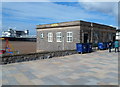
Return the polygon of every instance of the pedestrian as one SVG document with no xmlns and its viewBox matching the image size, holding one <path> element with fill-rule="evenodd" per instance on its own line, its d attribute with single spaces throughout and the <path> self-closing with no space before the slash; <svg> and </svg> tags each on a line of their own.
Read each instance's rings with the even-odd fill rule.
<svg viewBox="0 0 120 87">
<path fill-rule="evenodd" d="M 109 52 L 111 52 L 112 46 L 112 41 L 109 41 L 108 45 L 109 49 Z"/>
<path fill-rule="evenodd" d="M 115 52 L 119 52 L 119 41 L 117 40 L 114 42 Z"/>
</svg>

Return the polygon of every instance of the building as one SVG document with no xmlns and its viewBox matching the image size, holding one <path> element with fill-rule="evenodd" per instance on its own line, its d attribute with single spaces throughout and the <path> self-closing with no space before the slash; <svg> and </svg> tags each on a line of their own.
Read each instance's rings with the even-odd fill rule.
<svg viewBox="0 0 120 87">
<path fill-rule="evenodd" d="M 2 37 L 23 37 L 29 35 L 29 30 L 22 31 L 10 29 L 7 30 L 9 31 L 6 31 L 2 32 Z"/>
<path fill-rule="evenodd" d="M 29 30 L 25 30 L 25 31 L 18 30 L 8 29 L 8 31 L 6 31 L 2 32 L 2 38 L 6 38 L 10 40 L 8 41 L 27 41 L 36 42 L 36 35 L 29 35 Z"/>
<path fill-rule="evenodd" d="M 11 29 L 8 29 L 8 31 L 3 31 L 2 33 L 2 37 L 15 37 L 15 31 Z"/>
<path fill-rule="evenodd" d="M 71 22 L 65 22 L 52 24 L 38 25 L 37 26 L 37 52 L 46 51 L 52 51 L 69 50 L 75 50 L 76 48 L 76 43 L 94 43 L 103 42 L 107 42 L 111 40 L 113 41 L 115 40 L 116 32 L 116 28 L 110 26 L 94 23 L 82 21 L 73 21 Z"/>
<path fill-rule="evenodd" d="M 116 32 L 116 40 L 119 40 L 120 42 L 120 30 L 119 28 Z"/>
</svg>

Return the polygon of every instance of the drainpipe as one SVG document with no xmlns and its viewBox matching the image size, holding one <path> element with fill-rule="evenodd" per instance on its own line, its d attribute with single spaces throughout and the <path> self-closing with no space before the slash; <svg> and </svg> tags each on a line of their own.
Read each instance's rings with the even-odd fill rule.
<svg viewBox="0 0 120 87">
<path fill-rule="evenodd" d="M 93 23 L 91 21 L 91 43 L 93 43 Z"/>
<path fill-rule="evenodd" d="M 63 39 L 62 43 L 63 41 L 63 47 L 62 45 L 64 51 L 64 37 L 63 35 Z"/>
<path fill-rule="evenodd" d="M 82 29 L 82 43 L 84 43 L 84 33 Z"/>
<path fill-rule="evenodd" d="M 81 33 L 82 35 L 81 30 L 81 25 L 80 28 L 80 34 L 79 34 L 80 36 L 79 40 L 81 41 L 79 43 L 83 42 L 80 40 L 82 40 L 81 37 L 82 39 L 81 35 L 82 37 Z"/>
</svg>

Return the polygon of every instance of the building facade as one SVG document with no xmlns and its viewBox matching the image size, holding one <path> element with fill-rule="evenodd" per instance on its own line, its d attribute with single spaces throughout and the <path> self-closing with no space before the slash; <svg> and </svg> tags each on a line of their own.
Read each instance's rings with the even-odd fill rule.
<svg viewBox="0 0 120 87">
<path fill-rule="evenodd" d="M 66 22 L 51 24 L 41 25 L 37 25 L 37 52 L 48 51 L 53 51 L 70 50 L 75 50 L 76 48 L 76 43 L 94 43 L 103 42 L 107 42 L 111 40 L 113 41 L 115 40 L 116 32 L 116 28 L 110 26 L 94 23 L 82 21 L 73 21 L 71 22 Z"/>
<path fill-rule="evenodd" d="M 119 28 L 116 32 L 116 40 L 119 40 L 120 42 L 120 30 Z"/>
</svg>

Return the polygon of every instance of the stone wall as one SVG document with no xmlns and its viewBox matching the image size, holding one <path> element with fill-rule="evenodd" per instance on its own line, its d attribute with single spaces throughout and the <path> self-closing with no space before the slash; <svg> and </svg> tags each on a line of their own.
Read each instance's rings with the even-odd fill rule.
<svg viewBox="0 0 120 87">
<path fill-rule="evenodd" d="M 77 52 L 73 50 L 69 51 L 62 51 L 48 52 L 34 53 L 28 54 L 14 55 L 7 55 L 2 57 L 2 60 L 0 64 L 3 64 L 1 65 L 6 64 L 15 63 L 19 62 L 30 61 L 34 60 L 47 59 L 54 57 L 57 57 L 69 55 L 76 54 Z"/>
<path fill-rule="evenodd" d="M 71 26 L 73 27 L 69 27 L 55 28 L 43 29 L 39 29 L 37 32 L 37 52 L 46 51 L 54 51 L 69 50 L 75 50 L 76 48 L 76 43 L 80 43 L 80 26 Z M 73 34 L 73 41 L 71 42 L 67 42 L 67 32 L 72 32 Z M 57 42 L 56 35 L 57 32 L 61 32 L 62 34 L 62 41 L 61 42 Z M 53 36 L 53 41 L 52 42 L 48 42 L 48 33 L 51 32 L 52 32 Z M 44 38 L 41 38 L 40 36 L 42 32 L 44 34 Z"/>
<path fill-rule="evenodd" d="M 71 22 L 65 22 L 54 24 L 38 25 L 37 26 L 37 52 L 49 51 L 53 51 L 70 50 L 75 50 L 76 48 L 76 43 L 90 43 L 97 44 L 99 42 L 109 42 L 110 40 L 114 41 L 115 40 L 116 28 L 109 26 L 101 24 L 94 23 L 90 22 L 80 21 L 73 21 Z M 67 42 L 67 35 L 66 33 L 69 32 L 73 32 L 73 41 L 71 42 Z M 56 34 L 57 32 L 61 32 L 62 34 L 62 40 L 61 42 L 57 42 L 56 39 Z M 48 42 L 48 33 L 50 32 L 53 34 L 52 38 L 53 36 L 53 40 L 52 42 Z M 40 38 L 41 34 L 43 34 L 44 38 Z"/>
</svg>

